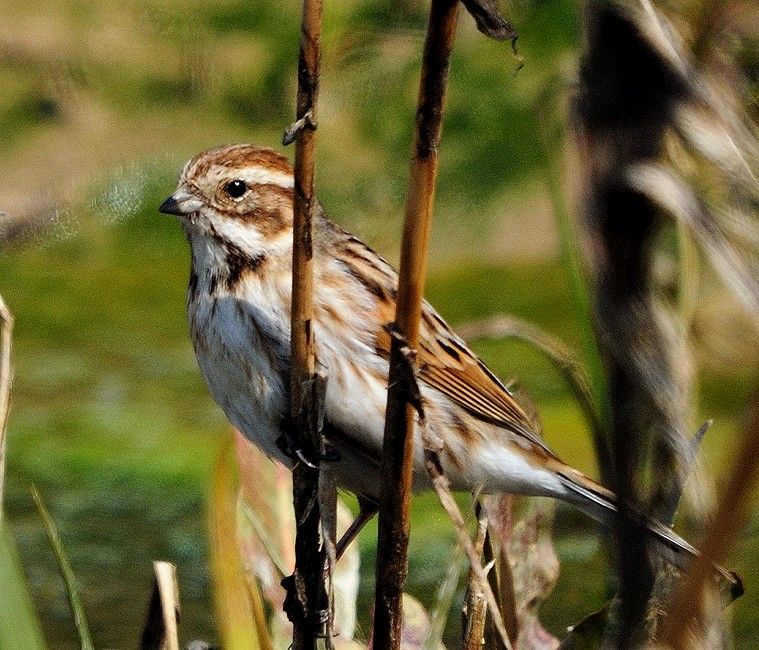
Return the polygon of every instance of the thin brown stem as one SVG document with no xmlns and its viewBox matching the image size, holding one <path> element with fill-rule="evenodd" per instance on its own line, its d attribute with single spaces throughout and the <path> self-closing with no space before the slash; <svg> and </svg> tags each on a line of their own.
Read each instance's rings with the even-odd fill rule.
<svg viewBox="0 0 759 650">
<path fill-rule="evenodd" d="M 316 376 L 313 325 L 313 226 L 317 204 L 314 192 L 317 106 L 323 0 L 303 0 L 298 73 L 296 128 L 287 130 L 291 138 L 294 133 L 296 142 L 295 159 L 291 332 L 292 365 L 291 370 L 291 417 L 297 428 L 297 449 L 310 463 L 298 462 L 293 472 L 293 498 L 297 527 L 295 547 L 296 563 L 290 594 L 294 599 L 288 612 L 293 620 L 293 647 L 297 650 L 315 648 L 318 636 L 324 636 L 329 627 L 329 600 L 326 595 L 324 578 L 325 554 L 320 542 L 321 505 L 318 462 L 323 446 L 319 429 L 320 418 L 319 380 Z"/>
<path fill-rule="evenodd" d="M 486 629 L 487 603 L 474 569 L 470 568 L 462 613 L 462 620 L 463 636 L 462 647 L 466 650 L 481 650 L 483 643 Z M 476 503 L 476 512 L 478 526 L 473 546 L 479 562 L 481 565 L 485 547 L 488 523 L 487 515 L 479 502 Z M 497 587 L 492 579 L 495 571 L 491 557 L 488 561 L 492 566 L 488 574 L 488 578 L 492 591 L 497 594 Z"/>
<path fill-rule="evenodd" d="M 382 494 L 380 503 L 374 623 L 374 647 L 393 650 L 399 647 L 401 627 L 401 598 L 407 574 L 410 499 L 413 464 L 413 431 L 415 415 L 408 378 L 404 370 L 406 361 L 402 347 L 407 344 L 412 350 L 417 346 L 422 299 L 426 274 L 428 244 L 437 171 L 438 151 L 450 60 L 458 13 L 458 0 L 432 0 L 424 49 L 402 243 L 395 327 L 399 335 L 392 343 L 382 465 Z"/>
<path fill-rule="evenodd" d="M 438 496 L 440 503 L 446 512 L 458 537 L 459 542 L 466 552 L 470 562 L 470 567 L 473 575 L 477 580 L 500 640 L 506 650 L 511 650 L 512 646 L 502 618 L 495 595 L 492 589 L 486 572 L 481 563 L 481 558 L 468 535 L 463 517 L 453 497 L 448 480 L 443 470 L 438 452 L 433 449 L 434 443 L 427 434 L 423 433 L 425 448 L 425 462 L 428 475 Z"/>
<path fill-rule="evenodd" d="M 321 32 L 322 0 L 304 0 L 298 68 L 297 119 L 301 121 L 306 113 L 310 113 L 313 119 L 297 132 L 295 155 L 294 177 L 293 276 L 291 327 L 292 362 L 291 379 L 292 403 L 291 414 L 296 423 L 300 417 L 302 400 L 302 383 L 314 376 L 315 368 L 314 341 L 312 323 L 313 311 L 313 221 L 315 212 L 314 185 L 315 174 L 316 116 L 320 51 L 319 47 Z"/>
</svg>

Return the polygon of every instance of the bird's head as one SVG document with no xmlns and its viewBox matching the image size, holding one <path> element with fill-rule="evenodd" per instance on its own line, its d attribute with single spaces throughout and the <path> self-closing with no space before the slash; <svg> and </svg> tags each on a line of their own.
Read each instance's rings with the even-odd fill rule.
<svg viewBox="0 0 759 650">
<path fill-rule="evenodd" d="M 213 240 L 220 245 L 232 245 L 250 255 L 257 255 L 263 251 L 271 251 L 291 244 L 293 199 L 293 171 L 288 159 L 271 149 L 244 144 L 220 147 L 202 152 L 189 161 L 182 172 L 177 189 L 159 208 L 159 212 L 178 216 L 190 239 Z"/>
</svg>

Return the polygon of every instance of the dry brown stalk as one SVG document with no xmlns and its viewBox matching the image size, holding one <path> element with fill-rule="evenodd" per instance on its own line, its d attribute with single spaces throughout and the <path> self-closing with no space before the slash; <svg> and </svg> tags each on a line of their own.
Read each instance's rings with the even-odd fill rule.
<svg viewBox="0 0 759 650">
<path fill-rule="evenodd" d="M 417 346 L 422 299 L 426 275 L 427 252 L 434 196 L 442 118 L 452 47 L 456 29 L 458 10 L 458 0 L 432 0 L 424 49 L 402 241 L 395 328 L 399 336 L 394 338 L 391 350 L 382 468 L 383 493 L 380 502 L 374 624 L 374 647 L 392 650 L 400 647 L 402 594 L 407 574 L 410 500 L 413 462 L 412 456 L 415 413 L 411 400 L 411 389 L 403 347 L 407 345 L 412 349 Z"/>
<path fill-rule="evenodd" d="M 438 496 L 440 502 L 452 523 L 459 542 L 466 551 L 470 564 L 471 570 L 479 583 L 479 587 L 484 596 L 490 614 L 493 620 L 501 642 L 507 650 L 511 650 L 512 646 L 499 610 L 497 601 L 489 582 L 487 573 L 481 564 L 481 553 L 478 553 L 467 532 L 464 519 L 453 497 L 448 480 L 444 473 L 438 452 L 434 450 L 435 442 L 428 439 L 423 427 L 426 467 L 428 475 Z"/>
<path fill-rule="evenodd" d="M 462 647 L 466 650 L 481 650 L 486 627 L 487 603 L 474 570 L 470 568 L 462 613 L 463 641 Z M 478 526 L 473 546 L 478 558 L 478 564 L 482 562 L 486 541 L 488 524 L 487 515 L 478 500 L 476 507 L 476 513 Z M 489 578 L 491 589 L 495 591 L 492 579 L 494 568 L 489 571 Z"/>
<path fill-rule="evenodd" d="M 488 519 L 488 533 L 486 537 L 484 556 L 486 561 L 496 560 L 495 567 L 489 574 L 491 586 L 499 599 L 499 610 L 510 640 L 516 644 L 518 636 L 519 624 L 517 617 L 516 596 L 514 588 L 514 579 L 509 556 L 509 544 L 512 533 L 512 509 L 514 497 L 510 494 L 500 494 L 483 496 L 482 503 Z M 497 649 L 503 648 L 496 636 L 491 622 L 486 633 L 487 647 Z M 492 544 L 497 541 L 497 558 Z"/>
<path fill-rule="evenodd" d="M 715 511 L 715 516 L 703 544 L 700 555 L 693 562 L 671 608 L 662 636 L 664 644 L 678 650 L 695 647 L 692 640 L 693 626 L 702 618 L 703 596 L 708 583 L 713 579 L 714 565 L 723 562 L 730 547 L 741 530 L 748 516 L 753 489 L 759 475 L 759 408 L 755 407 L 752 418 L 738 452 L 732 464 L 733 469 L 728 482 L 722 493 Z"/>
<path fill-rule="evenodd" d="M 291 417 L 297 431 L 296 445 L 300 456 L 308 460 L 297 464 L 293 472 L 293 499 L 297 525 L 295 548 L 296 566 L 290 588 L 288 613 L 293 623 L 293 647 L 297 650 L 315 648 L 319 636 L 327 636 L 327 646 L 331 645 L 329 638 L 329 602 L 326 594 L 324 573 L 325 555 L 320 539 L 320 528 L 322 504 L 318 464 L 323 448 L 319 392 L 323 384 L 315 369 L 313 321 L 313 224 L 317 204 L 314 191 L 316 130 L 321 35 L 323 8 L 322 0 L 303 0 L 297 87 L 296 123 L 286 132 L 283 140 L 286 144 L 295 136 L 293 252 L 291 331 L 292 364 L 291 369 Z"/>
<path fill-rule="evenodd" d="M 0 297 L 0 520 L 3 515 L 3 497 L 5 466 L 6 440 L 6 432 L 9 409 L 12 378 L 11 355 L 11 347 L 13 323 L 13 318 L 1 295 Z"/>
<path fill-rule="evenodd" d="M 148 617 L 142 637 L 141 648 L 160 648 L 164 650 L 179 650 L 178 625 L 180 614 L 179 596 L 175 565 L 168 562 L 156 561 L 153 565 L 155 574 L 152 594 L 148 613 Z"/>
</svg>

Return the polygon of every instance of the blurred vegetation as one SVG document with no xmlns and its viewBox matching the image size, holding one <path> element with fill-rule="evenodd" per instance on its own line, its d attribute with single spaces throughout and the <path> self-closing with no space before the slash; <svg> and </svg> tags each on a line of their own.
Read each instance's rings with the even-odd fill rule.
<svg viewBox="0 0 759 650">
<path fill-rule="evenodd" d="M 108 2 L 9 0 L 0 27 L 0 145 L 4 163 L 0 208 L 17 217 L 35 215 L 21 237 L 4 248 L 0 223 L 0 290 L 15 315 L 15 383 L 9 431 L 7 514 L 50 646 L 78 647 L 63 585 L 27 487 L 34 482 L 45 496 L 78 579 L 96 647 L 136 646 L 149 601 L 154 558 L 178 564 L 184 639 L 215 638 L 209 594 L 203 504 L 210 468 L 226 421 L 202 386 L 186 331 L 184 307 L 188 254 L 179 226 L 155 210 L 172 189 L 182 162 L 205 146 L 244 140 L 275 146 L 293 114 L 299 2 L 213 0 L 199 5 L 183 0 Z M 507 46 L 483 39 L 464 15 L 452 65 L 432 248 L 431 300 L 454 325 L 498 312 L 517 314 L 578 347 L 565 273 L 558 264 L 553 219 L 542 183 L 533 105 L 551 80 L 574 70 L 578 45 L 578 8 L 568 0 L 514 3 L 508 16 L 519 30 L 523 69 Z M 405 188 L 410 134 L 427 3 L 414 0 L 349 0 L 327 3 L 317 178 L 320 200 L 335 219 L 395 260 Z M 730 455 L 759 359 L 756 342 L 740 311 L 706 270 L 701 269 L 693 335 L 701 371 L 699 417 L 717 420 L 704 443 L 704 461 L 717 480 Z M 594 472 L 592 446 L 586 427 L 559 376 L 541 356 L 518 343 L 480 343 L 477 350 L 504 380 L 516 378 L 538 403 L 548 441 L 560 455 L 584 471 Z M 600 606 L 606 595 L 606 572 L 593 523 L 560 508 L 557 521 L 557 548 L 562 562 L 560 583 L 541 614 L 554 633 Z M 415 500 L 409 590 L 429 605 L 449 557 L 453 534 L 431 495 Z M 749 592 L 734 608 L 738 647 L 759 645 L 759 526 L 754 518 L 729 564 L 743 573 Z M 373 590 L 375 523 L 360 538 L 364 563 L 359 608 L 365 617 Z M 672 261 L 664 248 L 659 263 L 663 276 L 671 272 Z"/>
</svg>

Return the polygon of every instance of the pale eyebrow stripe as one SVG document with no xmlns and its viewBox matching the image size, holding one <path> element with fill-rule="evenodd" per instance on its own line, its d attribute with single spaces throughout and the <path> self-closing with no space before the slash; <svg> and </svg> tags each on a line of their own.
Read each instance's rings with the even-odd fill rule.
<svg viewBox="0 0 759 650">
<path fill-rule="evenodd" d="M 260 167 L 253 167 L 251 168 L 241 168 L 237 170 L 238 174 L 235 178 L 246 181 L 249 185 L 275 185 L 287 189 L 292 189 L 294 185 L 293 174 Z M 232 170 L 228 168 L 219 166 L 218 171 L 228 175 Z"/>
</svg>

